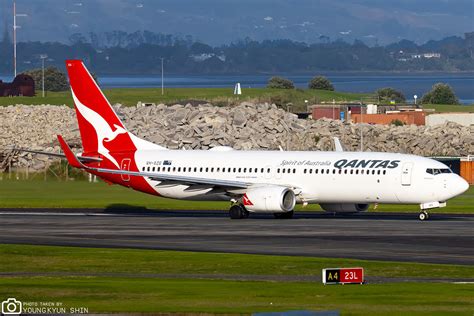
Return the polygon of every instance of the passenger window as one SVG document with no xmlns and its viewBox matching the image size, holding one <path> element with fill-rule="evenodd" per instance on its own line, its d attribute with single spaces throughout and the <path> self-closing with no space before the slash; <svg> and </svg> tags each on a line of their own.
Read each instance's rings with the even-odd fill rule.
<svg viewBox="0 0 474 316">
<path fill-rule="evenodd" d="M 355 171 L 356 175 L 360 174 L 359 173 L 359 170 L 358 169 Z"/>
<path fill-rule="evenodd" d="M 328 170 L 327 168 L 326 173 L 329 174 L 330 172 L 329 168 Z"/>
<path fill-rule="evenodd" d="M 272 169 L 268 168 L 267 169 L 267 173 L 270 173 L 270 170 Z"/>
<path fill-rule="evenodd" d="M 340 168 L 338 172 L 340 175 L 342 172 L 342 170 Z"/>
<path fill-rule="evenodd" d="M 277 172 L 278 173 L 280 173 L 280 169 L 278 167 Z"/>
<path fill-rule="evenodd" d="M 243 168 L 243 172 L 246 173 L 247 169 L 248 168 Z"/>
<path fill-rule="evenodd" d="M 333 168 L 333 174 L 337 173 L 336 172 L 335 168 L 334 170 Z"/>
<path fill-rule="evenodd" d="M 145 167 L 142 167 L 142 171 L 145 171 Z"/>
<path fill-rule="evenodd" d="M 375 175 L 375 170 L 372 170 L 372 175 Z"/>
<path fill-rule="evenodd" d="M 209 168 L 207 166 L 205 169 L 206 174 L 209 170 Z"/>
<path fill-rule="evenodd" d="M 220 170 L 219 166 L 216 171 L 217 172 L 221 171 Z"/>
<path fill-rule="evenodd" d="M 352 168 L 350 171 L 351 176 L 353 174 L 354 170 Z"/>
<path fill-rule="evenodd" d="M 384 176 L 386 174 L 386 170 L 384 170 L 383 173 Z"/>
<path fill-rule="evenodd" d="M 318 169 L 313 170 L 315 171 L 315 174 L 318 174 Z"/>
<path fill-rule="evenodd" d="M 264 168 L 261 168 L 261 173 L 264 173 Z"/>
<path fill-rule="evenodd" d="M 283 167 L 282 172 L 283 173 L 285 173 L 285 169 Z"/>
<path fill-rule="evenodd" d="M 313 170 L 311 168 L 310 170 L 309 168 L 309 172 L 311 175 Z"/>
<path fill-rule="evenodd" d="M 178 172 L 181 172 L 181 167 L 178 167 Z"/>
<path fill-rule="evenodd" d="M 304 169 L 303 172 L 305 175 L 307 173 L 307 169 Z"/>
<path fill-rule="evenodd" d="M 294 175 L 296 173 L 296 169 L 294 167 L 293 172 Z"/>
<path fill-rule="evenodd" d="M 378 169 L 377 174 L 380 175 L 381 171 L 379 170 Z"/>
<path fill-rule="evenodd" d="M 344 169 L 344 174 L 347 174 L 348 170 L 346 169 Z"/>
<path fill-rule="evenodd" d="M 362 169 L 361 172 L 362 176 L 364 173 L 364 169 Z"/>
</svg>

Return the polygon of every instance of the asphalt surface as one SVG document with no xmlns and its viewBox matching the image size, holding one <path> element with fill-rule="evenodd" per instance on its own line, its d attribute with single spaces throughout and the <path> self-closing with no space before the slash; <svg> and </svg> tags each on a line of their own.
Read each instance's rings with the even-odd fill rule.
<svg viewBox="0 0 474 316">
<path fill-rule="evenodd" d="M 276 220 L 270 215 L 260 215 L 241 220 L 230 220 L 225 212 L 187 211 L 104 210 L 74 210 L 2 209 L 0 213 L 0 243 L 55 245 L 93 247 L 111 247 L 226 252 L 367 259 L 474 265 L 474 215 L 431 215 L 430 220 L 422 222 L 417 219 L 417 214 L 391 214 L 369 213 L 342 216 L 316 212 L 299 213 L 292 220 Z"/>
</svg>

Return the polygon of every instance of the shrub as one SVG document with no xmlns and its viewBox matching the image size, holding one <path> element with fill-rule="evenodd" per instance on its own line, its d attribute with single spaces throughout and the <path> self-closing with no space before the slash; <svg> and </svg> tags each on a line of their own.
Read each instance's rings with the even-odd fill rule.
<svg viewBox="0 0 474 316">
<path fill-rule="evenodd" d="M 291 80 L 284 78 L 275 76 L 275 77 L 270 78 L 269 82 L 268 80 L 267 88 L 286 89 L 294 89 L 294 84 Z"/>
<path fill-rule="evenodd" d="M 432 90 L 424 95 L 423 94 L 422 101 L 423 104 L 459 104 L 459 101 L 452 88 L 448 84 L 440 83 L 436 83 L 432 88 Z"/>
<path fill-rule="evenodd" d="M 334 88 L 332 84 L 326 77 L 322 76 L 319 76 L 312 78 L 308 85 L 308 88 L 311 89 L 316 89 L 325 90 L 334 91 Z"/>
<path fill-rule="evenodd" d="M 398 119 L 393 120 L 391 121 L 391 125 L 400 126 L 404 126 L 405 124 L 404 122 Z"/>
<path fill-rule="evenodd" d="M 376 93 L 380 101 L 392 101 L 392 100 L 398 103 L 404 102 L 406 99 L 403 93 L 399 91 L 389 87 L 385 87 L 387 88 L 382 88 L 377 90 Z"/>
</svg>

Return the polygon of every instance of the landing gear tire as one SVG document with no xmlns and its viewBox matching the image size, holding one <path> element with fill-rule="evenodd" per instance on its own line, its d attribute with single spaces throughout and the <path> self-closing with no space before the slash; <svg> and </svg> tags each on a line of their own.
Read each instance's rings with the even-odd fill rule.
<svg viewBox="0 0 474 316">
<path fill-rule="evenodd" d="M 428 212 L 424 211 L 423 211 L 419 213 L 419 219 L 422 221 L 428 220 L 429 219 L 429 215 Z"/>
<path fill-rule="evenodd" d="M 289 219 L 293 218 L 294 212 L 293 210 L 288 212 L 282 213 L 275 213 L 273 214 L 276 219 Z"/>
<path fill-rule="evenodd" d="M 232 205 L 229 211 L 230 218 L 233 219 L 240 219 L 247 218 L 249 217 L 249 213 L 242 205 L 236 204 L 234 205 Z"/>
</svg>

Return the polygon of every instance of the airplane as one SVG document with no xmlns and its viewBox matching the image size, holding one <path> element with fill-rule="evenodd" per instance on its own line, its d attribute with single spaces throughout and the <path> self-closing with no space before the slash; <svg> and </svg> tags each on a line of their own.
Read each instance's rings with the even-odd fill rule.
<svg viewBox="0 0 474 316">
<path fill-rule="evenodd" d="M 336 141 L 336 151 L 329 152 L 315 151 L 239 151 L 223 145 L 206 150 L 172 150 L 139 138 L 127 130 L 81 60 L 67 60 L 66 65 L 84 152 L 76 156 L 61 135 L 57 136 L 64 154 L 54 154 L 66 158 L 71 166 L 98 176 L 108 183 L 117 184 L 152 195 L 182 200 L 231 201 L 229 215 L 232 220 L 246 218 L 252 213 L 269 213 L 280 219 L 293 218 L 295 204 L 319 204 L 324 211 L 335 213 L 354 213 L 367 211 L 370 204 L 418 204 L 420 208 L 419 219 L 425 220 L 429 218 L 428 210 L 446 206 L 446 201 L 466 191 L 470 185 L 441 162 L 420 156 L 396 153 L 372 152 L 343 152 L 340 142 Z"/>
</svg>

